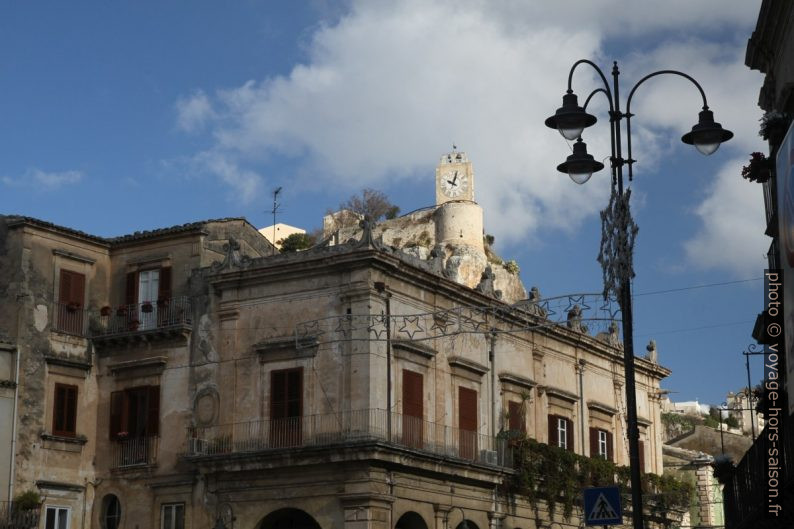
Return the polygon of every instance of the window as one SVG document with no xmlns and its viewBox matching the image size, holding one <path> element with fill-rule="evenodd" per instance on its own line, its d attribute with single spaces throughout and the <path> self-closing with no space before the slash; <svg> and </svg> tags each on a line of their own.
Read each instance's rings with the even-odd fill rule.
<svg viewBox="0 0 794 529">
<path fill-rule="evenodd" d="M 83 331 L 83 315 L 85 288 L 85 275 L 72 271 L 61 269 L 60 273 L 59 296 L 56 311 L 56 320 L 57 330 L 71 334 L 82 335 Z"/>
<path fill-rule="evenodd" d="M 78 390 L 77 386 L 55 383 L 53 411 L 53 434 L 63 436 L 74 437 L 76 434 L 76 423 L 77 401 Z"/>
<path fill-rule="evenodd" d="M 508 401 L 508 429 L 511 431 L 526 432 L 526 428 L 525 413 L 521 403 L 513 401 Z"/>
<path fill-rule="evenodd" d="M 613 438 L 612 433 L 603 429 L 591 427 L 590 430 L 590 457 L 597 457 L 611 461 L 613 461 Z"/>
<path fill-rule="evenodd" d="M 171 290 L 171 267 L 163 267 L 134 272 L 128 272 L 126 280 L 126 303 L 128 307 L 128 317 L 133 330 L 141 329 L 145 330 L 155 328 L 159 325 L 167 324 L 168 310 L 158 310 L 162 307 L 167 306 L 172 295 Z"/>
<path fill-rule="evenodd" d="M 184 503 L 175 503 L 171 504 L 163 504 L 161 508 L 161 529 L 184 529 Z"/>
<path fill-rule="evenodd" d="M 645 462 L 644 447 L 644 443 L 642 440 L 638 441 L 638 447 L 639 465 L 640 471 L 641 473 L 645 473 Z"/>
<path fill-rule="evenodd" d="M 70 509 L 66 507 L 47 506 L 45 512 L 45 520 L 44 529 L 69 529 L 69 525 Z"/>
<path fill-rule="evenodd" d="M 141 386 L 111 393 L 110 406 L 110 439 L 121 439 L 151 437 L 159 435 L 159 404 L 160 386 Z"/>
<path fill-rule="evenodd" d="M 121 506 L 118 497 L 112 494 L 108 494 L 103 498 L 102 507 L 102 525 L 103 529 L 118 529 L 120 525 L 121 515 Z"/>
<path fill-rule="evenodd" d="M 419 448 L 422 446 L 423 436 L 423 378 L 422 374 L 403 369 L 402 376 L 402 396 L 403 418 L 402 422 L 403 434 L 403 442 L 409 446 Z"/>
<path fill-rule="evenodd" d="M 271 436 L 271 445 L 275 447 L 297 446 L 301 444 L 302 436 L 302 427 L 303 367 L 293 369 L 271 371 L 271 389 L 270 408 L 271 426 L 270 430 Z"/>
<path fill-rule="evenodd" d="M 573 428 L 573 424 L 571 420 L 562 416 L 550 414 L 548 417 L 548 422 L 549 444 L 561 448 L 574 452 Z"/>
<path fill-rule="evenodd" d="M 459 449 L 460 457 L 467 459 L 474 459 L 477 454 L 478 406 L 477 399 L 477 391 L 459 386 L 459 428 L 460 432 L 459 439 L 460 446 Z"/>
</svg>

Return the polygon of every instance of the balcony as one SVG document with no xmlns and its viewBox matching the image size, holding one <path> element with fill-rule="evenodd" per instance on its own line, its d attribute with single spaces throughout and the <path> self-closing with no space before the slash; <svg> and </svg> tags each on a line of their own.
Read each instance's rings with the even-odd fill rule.
<svg viewBox="0 0 794 529">
<path fill-rule="evenodd" d="M 155 436 L 148 436 L 115 441 L 112 445 L 111 456 L 111 468 L 115 470 L 123 470 L 151 466 L 156 464 L 159 441 L 159 437 Z"/>
<path fill-rule="evenodd" d="M 785 504 L 785 491 L 794 485 L 794 421 L 790 417 L 780 421 L 780 427 L 771 431 L 768 424 L 735 468 L 723 488 L 726 529 L 748 529 L 756 527 L 764 520 L 767 512 L 767 506 L 774 503 Z M 780 455 L 777 466 L 778 474 L 786 480 L 778 482 L 777 497 L 768 490 L 770 477 L 768 457 L 773 447 Z M 771 441 L 770 434 L 778 434 Z"/>
<path fill-rule="evenodd" d="M 82 337 L 86 336 L 86 325 L 89 320 L 89 315 L 87 311 L 75 304 L 66 304 L 57 302 L 53 304 L 53 315 L 52 330 L 62 333 Z"/>
<path fill-rule="evenodd" d="M 190 298 L 184 296 L 164 299 L 153 302 L 147 302 L 129 305 L 123 305 L 116 308 L 106 307 L 99 312 L 92 314 L 91 325 L 91 335 L 95 342 L 99 342 L 148 335 L 149 338 L 159 336 L 167 336 L 178 334 L 190 329 L 192 321 L 192 308 Z"/>
<path fill-rule="evenodd" d="M 39 526 L 40 512 L 40 508 L 25 510 L 17 507 L 14 502 L 4 501 L 0 501 L 0 529 L 12 529 L 35 528 Z"/>
<path fill-rule="evenodd" d="M 201 428 L 188 428 L 188 458 L 269 452 L 306 447 L 319 447 L 345 444 L 378 442 L 419 452 L 496 467 L 512 467 L 512 458 L 506 440 L 426 421 L 413 417 L 378 409 L 370 409 L 333 414 L 317 415 L 270 420 L 259 420 Z"/>
</svg>

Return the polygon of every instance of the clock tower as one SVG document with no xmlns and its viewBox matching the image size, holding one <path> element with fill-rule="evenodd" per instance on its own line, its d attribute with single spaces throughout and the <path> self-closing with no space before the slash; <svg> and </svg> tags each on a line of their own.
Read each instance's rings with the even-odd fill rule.
<svg viewBox="0 0 794 529">
<path fill-rule="evenodd" d="M 450 201 L 474 201 L 474 185 L 472 164 L 468 160 L 465 153 L 456 151 L 453 147 L 453 152 L 443 155 L 436 169 L 436 205 L 440 205 Z"/>
</svg>

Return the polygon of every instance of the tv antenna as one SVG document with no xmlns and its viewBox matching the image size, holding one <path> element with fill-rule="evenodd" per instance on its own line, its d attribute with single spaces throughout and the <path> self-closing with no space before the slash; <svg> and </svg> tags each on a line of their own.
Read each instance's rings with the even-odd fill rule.
<svg viewBox="0 0 794 529">
<path fill-rule="evenodd" d="M 282 188 L 280 185 L 273 193 L 273 207 L 271 212 L 273 216 L 273 237 L 272 242 L 273 249 L 272 251 L 275 256 L 276 242 L 276 215 L 280 206 L 280 205 L 277 201 L 278 196 L 282 190 Z"/>
</svg>

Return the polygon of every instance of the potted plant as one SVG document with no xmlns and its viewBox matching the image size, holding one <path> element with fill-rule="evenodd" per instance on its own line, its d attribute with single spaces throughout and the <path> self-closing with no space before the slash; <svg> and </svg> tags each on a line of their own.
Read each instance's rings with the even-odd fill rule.
<svg viewBox="0 0 794 529">
<path fill-rule="evenodd" d="M 112 308 L 111 307 L 106 305 L 101 308 L 100 311 L 101 316 L 110 316 L 112 312 Z"/>
<path fill-rule="evenodd" d="M 42 503 L 40 495 L 35 490 L 27 490 L 14 497 L 13 504 L 15 508 L 21 511 L 26 511 L 38 509 Z"/>
<path fill-rule="evenodd" d="M 75 302 L 71 302 L 66 305 L 66 308 L 69 313 L 73 313 L 77 311 L 80 307 L 81 306 L 77 303 Z"/>
<path fill-rule="evenodd" d="M 127 312 L 127 307 L 123 305 L 121 306 L 119 306 L 116 311 L 117 316 L 126 316 Z"/>
<path fill-rule="evenodd" d="M 141 304 L 141 311 L 144 313 L 151 313 L 153 310 L 153 306 L 151 302 L 147 301 Z"/>
<path fill-rule="evenodd" d="M 136 331 L 138 328 L 140 324 L 140 321 L 136 319 L 134 319 L 129 322 L 129 329 L 132 331 Z"/>
<path fill-rule="evenodd" d="M 769 161 L 763 153 L 759 152 L 752 152 L 749 164 L 742 168 L 742 177 L 752 182 L 757 182 L 762 183 L 767 181 L 771 175 L 771 170 Z"/>
</svg>

